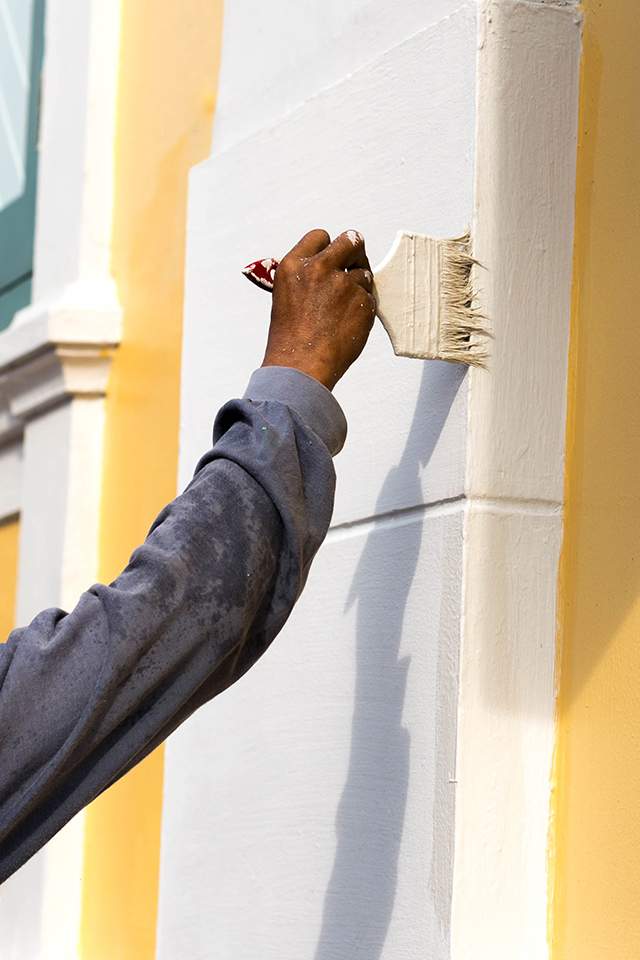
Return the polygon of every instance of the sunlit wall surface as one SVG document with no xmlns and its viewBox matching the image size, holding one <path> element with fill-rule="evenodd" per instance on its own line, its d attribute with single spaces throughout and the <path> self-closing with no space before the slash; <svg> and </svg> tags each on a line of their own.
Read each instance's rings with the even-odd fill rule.
<svg viewBox="0 0 640 960">
<path fill-rule="evenodd" d="M 560 677 L 556 844 L 557 856 L 553 913 L 553 960 L 635 960 L 640 954 L 640 566 L 640 394 L 639 389 L 640 344 L 636 284 L 640 254 L 640 118 L 637 63 L 640 46 L 640 13 L 634 0 L 606 3 L 584 0 L 584 35 L 577 176 L 574 290 L 566 476 L 567 512 L 560 599 L 562 656 Z"/>
</svg>

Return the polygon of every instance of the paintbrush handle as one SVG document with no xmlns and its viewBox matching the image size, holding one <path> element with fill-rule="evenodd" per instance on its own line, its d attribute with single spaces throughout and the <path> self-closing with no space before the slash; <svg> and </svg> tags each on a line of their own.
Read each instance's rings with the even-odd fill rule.
<svg viewBox="0 0 640 960">
<path fill-rule="evenodd" d="M 249 280 L 260 288 L 269 292 L 273 291 L 275 273 L 280 261 L 274 258 L 265 258 L 265 259 L 254 261 L 243 268 L 242 272 Z"/>
<path fill-rule="evenodd" d="M 244 276 L 258 287 L 268 292 L 273 292 L 275 274 L 276 270 L 279 265 L 279 261 L 274 258 L 267 258 L 255 261 L 243 268 L 242 272 Z"/>
</svg>

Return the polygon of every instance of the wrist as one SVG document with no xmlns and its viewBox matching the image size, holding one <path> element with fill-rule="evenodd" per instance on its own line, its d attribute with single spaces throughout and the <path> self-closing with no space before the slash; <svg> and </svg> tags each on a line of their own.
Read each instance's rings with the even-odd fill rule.
<svg viewBox="0 0 640 960">
<path fill-rule="evenodd" d="M 330 391 L 332 390 L 339 377 L 332 376 L 325 365 L 321 363 L 308 360 L 304 360 L 294 361 L 290 355 L 285 359 L 279 360 L 266 355 L 261 365 L 263 367 L 275 366 L 291 368 L 311 377 L 317 381 Z"/>
</svg>

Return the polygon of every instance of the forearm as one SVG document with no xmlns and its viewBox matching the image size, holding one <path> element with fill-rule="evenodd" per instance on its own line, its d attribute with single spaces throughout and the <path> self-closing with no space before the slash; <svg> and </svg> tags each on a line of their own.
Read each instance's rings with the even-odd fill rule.
<svg viewBox="0 0 640 960">
<path fill-rule="evenodd" d="M 254 398 L 228 404 L 217 417 L 214 447 L 202 458 L 189 488 L 160 514 L 144 544 L 134 553 L 126 570 L 110 586 L 96 585 L 84 594 L 71 614 L 51 609 L 11 636 L 0 660 L 0 722 L 5 732 L 0 747 L 0 880 L 12 872 L 82 807 L 134 765 L 202 703 L 237 679 L 264 651 L 284 623 L 304 584 L 310 563 L 328 528 L 332 508 L 334 477 L 331 455 L 341 444 L 345 432 L 337 404 L 317 385 L 283 369 L 276 377 L 259 373 L 250 391 Z"/>
</svg>

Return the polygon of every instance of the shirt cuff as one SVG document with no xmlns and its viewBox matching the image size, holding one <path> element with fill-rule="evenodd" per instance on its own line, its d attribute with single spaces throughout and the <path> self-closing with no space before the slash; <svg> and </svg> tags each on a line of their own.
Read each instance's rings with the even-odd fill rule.
<svg viewBox="0 0 640 960">
<path fill-rule="evenodd" d="M 307 426 L 311 428 L 323 441 L 333 457 L 341 450 L 346 439 L 347 425 L 345 416 L 337 400 L 325 386 L 312 377 L 294 368 L 278 366 L 266 366 L 253 371 L 243 398 L 258 401 L 277 401 L 283 403 L 293 410 Z"/>
</svg>

